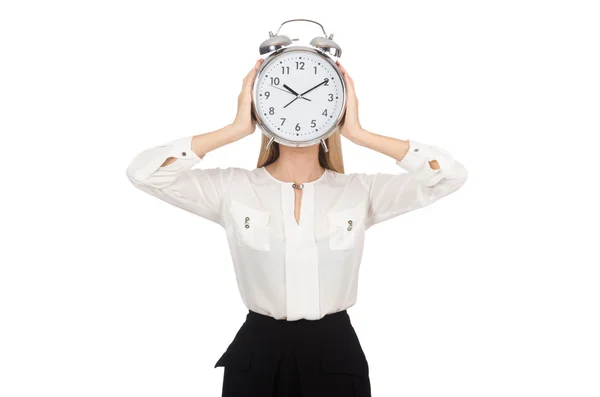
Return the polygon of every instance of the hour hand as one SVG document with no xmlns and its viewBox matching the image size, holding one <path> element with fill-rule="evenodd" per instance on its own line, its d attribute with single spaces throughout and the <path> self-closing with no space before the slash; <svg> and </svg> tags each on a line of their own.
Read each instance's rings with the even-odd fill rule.
<svg viewBox="0 0 600 397">
<path fill-rule="evenodd" d="M 283 87 L 288 90 L 288 91 L 294 95 L 298 96 L 296 97 L 302 97 L 300 98 L 304 99 L 308 101 L 312 101 L 310 99 L 306 98 L 303 97 L 291 88 L 285 84 L 283 84 Z"/>
<path fill-rule="evenodd" d="M 297 96 L 299 95 L 298 93 L 288 86 L 286 85 L 288 84 L 283 84 L 283 87 L 293 94 Z"/>
<path fill-rule="evenodd" d="M 270 87 L 277 89 L 281 91 L 292 95 L 297 95 L 295 94 L 294 94 L 277 86 L 273 85 L 270 85 Z"/>
</svg>

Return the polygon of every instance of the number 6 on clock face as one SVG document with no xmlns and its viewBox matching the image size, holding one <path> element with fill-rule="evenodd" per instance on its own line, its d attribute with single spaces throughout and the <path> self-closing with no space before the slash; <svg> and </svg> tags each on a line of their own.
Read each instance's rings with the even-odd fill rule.
<svg viewBox="0 0 600 397">
<path fill-rule="evenodd" d="M 253 89 L 253 109 L 259 126 L 266 135 L 285 145 L 294 146 L 305 146 L 313 144 L 331 135 L 339 123 L 345 110 L 346 96 L 344 81 L 336 64 L 326 55 L 314 49 L 305 47 L 292 47 L 276 52 L 267 58 L 259 70 L 255 79 Z"/>
</svg>

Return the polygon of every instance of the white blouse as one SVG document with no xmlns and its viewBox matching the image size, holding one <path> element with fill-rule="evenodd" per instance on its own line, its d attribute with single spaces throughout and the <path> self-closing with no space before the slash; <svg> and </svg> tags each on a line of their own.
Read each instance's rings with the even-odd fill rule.
<svg viewBox="0 0 600 397">
<path fill-rule="evenodd" d="M 202 169 L 191 169 L 202 159 L 191 150 L 192 135 L 143 151 L 133 158 L 126 171 L 127 176 L 136 187 L 166 202 L 219 224 L 225 229 L 241 298 L 246 307 L 255 312 L 290 321 L 301 319 L 318 319 L 328 314 L 349 308 L 355 304 L 365 231 L 373 225 L 415 209 L 426 206 L 460 188 L 467 178 L 467 170 L 446 151 L 437 147 L 410 140 L 410 149 L 397 165 L 408 172 L 393 174 L 339 173 L 328 169 L 316 180 L 303 184 L 299 224 L 294 217 L 295 194 L 291 183 L 278 180 L 263 167 L 250 170 L 235 167 Z M 436 159 L 441 169 L 433 170 L 427 161 Z M 159 167 L 169 157 L 176 157 L 176 161 L 164 167 Z"/>
</svg>

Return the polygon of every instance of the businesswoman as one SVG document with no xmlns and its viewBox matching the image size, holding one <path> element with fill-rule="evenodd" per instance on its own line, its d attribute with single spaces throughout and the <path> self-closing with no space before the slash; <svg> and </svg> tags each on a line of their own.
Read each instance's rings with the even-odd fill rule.
<svg viewBox="0 0 600 397">
<path fill-rule="evenodd" d="M 252 83 L 262 60 L 259 60 L 244 79 L 235 120 L 219 130 L 181 138 L 143 151 L 133 158 L 127 170 L 127 176 L 136 187 L 162 200 L 222 226 L 226 233 L 241 298 L 248 310 L 245 320 L 232 341 L 214 365 L 224 367 L 222 397 L 371 397 L 368 362 L 346 310 L 356 303 L 359 268 L 366 229 L 376 224 L 427 205 L 459 189 L 468 177 L 466 168 L 442 148 L 412 140 L 403 140 L 376 134 L 361 127 L 353 80 L 339 63 L 347 88 L 347 105 L 345 117 L 337 131 L 327 139 L 328 153 L 318 144 L 306 147 L 290 147 L 273 143 L 268 151 L 260 150 L 257 168 L 250 170 L 235 167 L 191 169 L 209 152 L 254 133 L 255 122 L 251 115 Z M 340 136 L 390 157 L 404 172 L 388 174 L 344 173 Z M 268 139 L 263 135 L 261 148 L 265 147 Z"/>
</svg>

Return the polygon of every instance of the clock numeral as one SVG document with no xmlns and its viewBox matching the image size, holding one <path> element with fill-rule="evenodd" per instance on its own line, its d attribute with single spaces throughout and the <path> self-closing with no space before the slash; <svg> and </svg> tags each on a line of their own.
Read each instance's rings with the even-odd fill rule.
<svg viewBox="0 0 600 397">
<path fill-rule="evenodd" d="M 322 114 L 324 116 L 328 116 L 328 114 L 327 109 L 325 109 Z"/>
<path fill-rule="evenodd" d="M 274 107 L 270 107 L 269 110 L 269 114 L 272 115 L 274 114 Z"/>
<path fill-rule="evenodd" d="M 280 81 L 281 80 L 277 77 L 273 78 L 273 77 L 270 78 L 271 82 L 271 85 L 279 85 Z"/>
<path fill-rule="evenodd" d="M 324 87 L 325 86 L 329 86 L 329 79 L 325 79 Z"/>
<path fill-rule="evenodd" d="M 281 118 L 282 122 L 281 121 L 281 126 L 283 126 L 285 121 L 286 121 L 286 118 Z"/>
<path fill-rule="evenodd" d="M 301 129 L 299 125 L 299 123 L 295 126 L 295 130 L 298 131 L 302 130 Z"/>
<path fill-rule="evenodd" d="M 316 127 L 316 120 L 312 120 L 311 122 L 311 126 L 312 128 Z"/>
<path fill-rule="evenodd" d="M 317 68 L 315 65 L 314 68 L 315 74 L 317 74 Z"/>
<path fill-rule="evenodd" d="M 266 99 L 268 99 L 270 96 L 270 92 L 266 91 L 265 94 Z"/>
<path fill-rule="evenodd" d="M 289 74 L 289 66 L 282 66 L 282 74 Z"/>
<path fill-rule="evenodd" d="M 305 63 L 303 62 L 296 62 L 296 69 L 299 70 L 304 70 Z"/>
<path fill-rule="evenodd" d="M 333 101 L 333 94 L 332 93 L 328 94 L 329 96 L 328 102 L 329 100 L 330 102 Z"/>
</svg>

